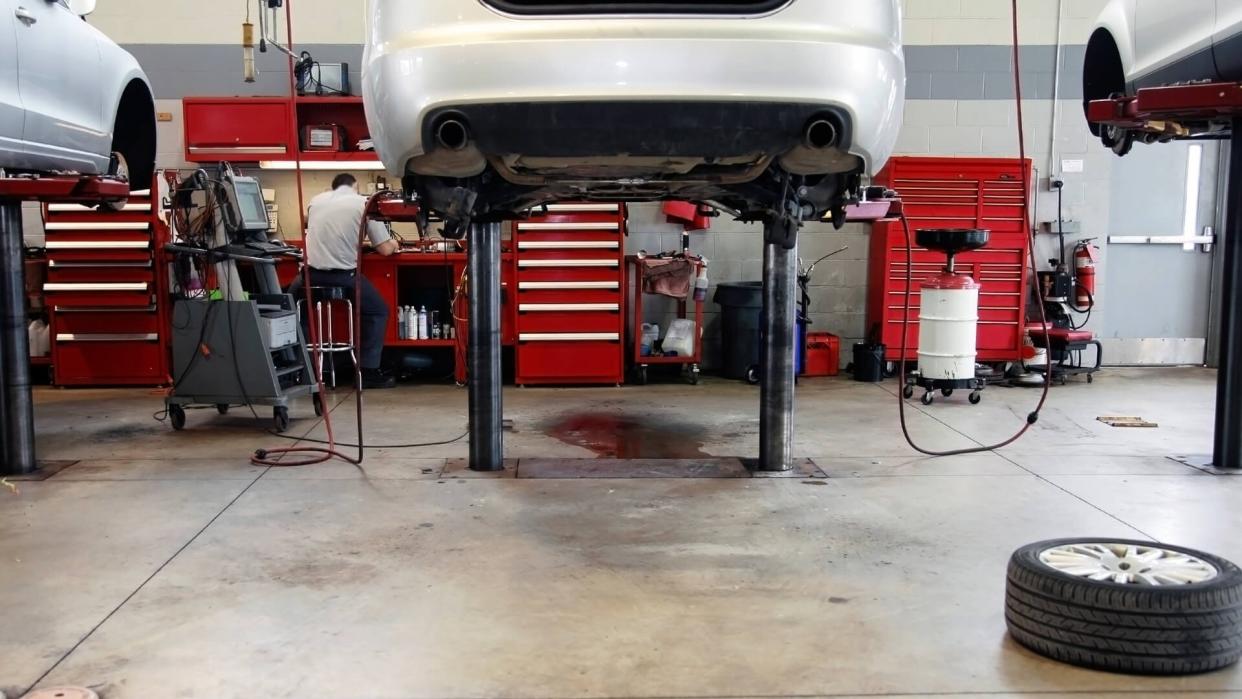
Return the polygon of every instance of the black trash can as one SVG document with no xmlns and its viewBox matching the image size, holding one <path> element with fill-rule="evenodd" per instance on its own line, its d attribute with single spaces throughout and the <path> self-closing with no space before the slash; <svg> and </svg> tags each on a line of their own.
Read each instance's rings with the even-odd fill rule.
<svg viewBox="0 0 1242 699">
<path fill-rule="evenodd" d="M 760 336 L 760 319 L 762 308 L 762 282 L 756 281 L 719 283 L 712 299 L 721 306 L 721 336 L 724 376 L 731 379 L 746 380 L 748 369 L 759 364 Z"/>
<path fill-rule="evenodd" d="M 856 343 L 853 347 L 853 376 L 856 381 L 865 382 L 880 382 L 884 378 L 886 346 L 882 344 L 872 343 Z"/>
</svg>

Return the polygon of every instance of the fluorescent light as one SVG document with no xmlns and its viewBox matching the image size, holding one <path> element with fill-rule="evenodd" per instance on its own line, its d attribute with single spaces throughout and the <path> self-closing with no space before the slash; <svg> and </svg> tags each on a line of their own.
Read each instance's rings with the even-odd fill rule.
<svg viewBox="0 0 1242 699">
<path fill-rule="evenodd" d="M 345 160 L 337 161 L 310 160 L 301 162 L 301 169 L 309 171 L 380 171 L 385 169 L 384 163 L 377 161 L 365 161 Z M 277 170 L 294 170 L 298 168 L 298 164 L 292 160 L 277 160 L 275 161 L 260 161 L 258 166 L 262 169 Z"/>
<path fill-rule="evenodd" d="M 1199 144 L 1195 144 L 1188 147 L 1188 156 L 1182 236 L 1188 241 L 1183 244 L 1183 249 L 1187 251 L 1194 251 L 1195 243 L 1190 241 L 1198 235 L 1198 215 L 1199 195 L 1203 146 Z"/>
</svg>

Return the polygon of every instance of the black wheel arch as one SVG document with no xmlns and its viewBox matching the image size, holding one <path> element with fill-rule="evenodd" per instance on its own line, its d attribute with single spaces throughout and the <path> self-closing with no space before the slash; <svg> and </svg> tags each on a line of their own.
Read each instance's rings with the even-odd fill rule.
<svg viewBox="0 0 1242 699">
<path fill-rule="evenodd" d="M 1126 92 L 1127 87 L 1124 68 L 1116 40 L 1108 30 L 1102 28 L 1096 30 L 1090 38 L 1085 52 L 1083 78 L 1083 100 L 1084 116 L 1091 101 L 1107 98 L 1114 94 Z M 1099 136 L 1099 126 L 1095 124 L 1088 124 L 1093 135 Z"/>
<path fill-rule="evenodd" d="M 146 189 L 150 184 L 155 169 L 156 149 L 156 115 L 154 99 L 146 83 L 138 79 L 133 79 L 127 84 L 119 102 L 114 124 L 112 149 L 125 157 L 129 169 L 131 185 L 136 189 Z"/>
</svg>

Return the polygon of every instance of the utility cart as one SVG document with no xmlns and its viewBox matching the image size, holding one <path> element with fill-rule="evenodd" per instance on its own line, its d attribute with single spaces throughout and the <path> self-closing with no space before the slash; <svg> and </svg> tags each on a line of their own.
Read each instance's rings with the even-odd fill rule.
<svg viewBox="0 0 1242 699">
<path fill-rule="evenodd" d="M 691 270 L 689 290 L 685 296 L 676 299 L 676 314 L 674 320 L 694 320 L 693 351 L 687 355 L 678 354 L 673 356 L 657 355 L 654 341 L 645 355 L 643 345 L 644 297 L 661 295 L 644 291 L 644 282 L 651 271 L 645 261 L 652 258 L 630 254 L 626 259 L 626 282 L 632 314 L 630 323 L 631 341 L 631 375 L 634 382 L 640 385 L 647 385 L 649 377 L 649 366 L 681 365 L 686 380 L 692 385 L 698 385 L 702 358 L 703 320 L 703 300 L 695 297 L 695 282 L 705 270 L 706 264 L 702 258 L 689 255 L 665 259 L 682 260 L 690 264 Z M 693 318 L 687 314 L 691 303 L 694 307 Z"/>
</svg>

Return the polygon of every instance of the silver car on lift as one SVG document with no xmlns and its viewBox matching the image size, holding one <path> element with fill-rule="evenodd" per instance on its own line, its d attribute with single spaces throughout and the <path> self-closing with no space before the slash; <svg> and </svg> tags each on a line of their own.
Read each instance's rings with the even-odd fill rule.
<svg viewBox="0 0 1242 699">
<path fill-rule="evenodd" d="M 154 171 L 156 147 L 156 119 L 152 89 L 136 59 L 83 19 L 94 10 L 96 0 L 0 0 L 0 169 L 12 172 L 67 172 L 127 175 L 138 188 L 146 188 Z"/>
<path fill-rule="evenodd" d="M 584 198 L 629 201 L 669 198 L 720 202 L 737 211 L 753 212 L 791 187 L 813 214 L 841 209 L 858 191 L 862 177 L 878 170 L 892 153 L 902 121 L 905 81 L 899 0 L 872 0 L 842 4 L 823 0 L 608 0 L 371 0 L 363 70 L 363 90 L 371 136 L 390 173 L 439 211 L 451 214 L 466 207 L 465 195 L 476 213 L 517 211 L 551 200 Z"/>
</svg>

